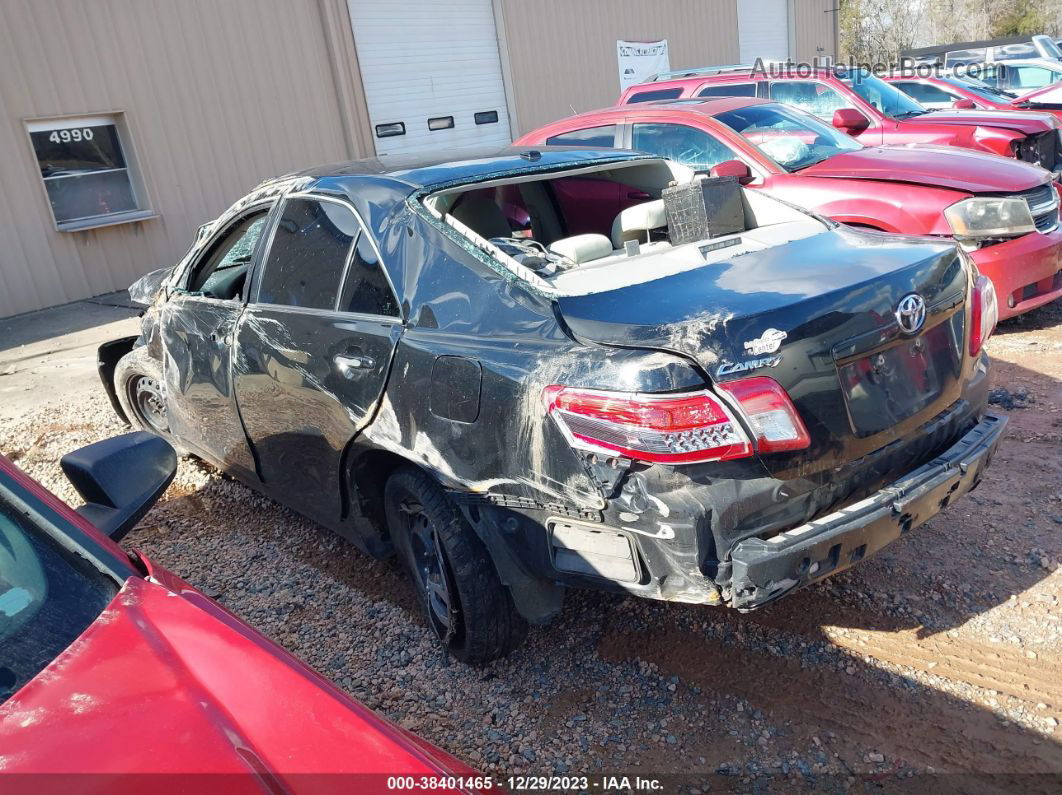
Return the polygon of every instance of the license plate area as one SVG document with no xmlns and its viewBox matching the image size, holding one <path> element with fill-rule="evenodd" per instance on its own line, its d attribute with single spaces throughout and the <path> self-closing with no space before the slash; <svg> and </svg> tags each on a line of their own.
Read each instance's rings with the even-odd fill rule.
<svg viewBox="0 0 1062 795">
<path fill-rule="evenodd" d="M 930 408 L 944 395 L 953 391 L 961 376 L 962 348 L 961 313 L 957 313 L 914 337 L 901 339 L 839 367 L 838 374 L 853 430 L 860 438 L 876 434 Z"/>
</svg>

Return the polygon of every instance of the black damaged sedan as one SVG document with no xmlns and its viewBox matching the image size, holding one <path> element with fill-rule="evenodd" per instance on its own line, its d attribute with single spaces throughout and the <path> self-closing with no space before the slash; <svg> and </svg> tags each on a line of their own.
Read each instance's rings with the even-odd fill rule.
<svg viewBox="0 0 1062 795">
<path fill-rule="evenodd" d="M 950 243 L 862 232 L 834 224 L 764 195 L 657 158 L 612 151 L 542 149 L 400 168 L 367 160 L 266 181 L 201 231 L 184 260 L 133 285 L 130 295 L 147 306 L 140 335 L 101 347 L 100 372 L 120 415 L 337 532 L 374 557 L 398 554 L 413 578 L 432 629 L 458 659 L 483 663 L 518 647 L 529 623 L 546 623 L 561 610 L 566 587 L 604 588 L 652 598 L 750 610 L 855 564 L 916 527 L 977 485 L 1005 428 L 1005 419 L 986 410 L 989 364 L 982 348 L 996 321 L 995 294 L 964 254 Z"/>
</svg>

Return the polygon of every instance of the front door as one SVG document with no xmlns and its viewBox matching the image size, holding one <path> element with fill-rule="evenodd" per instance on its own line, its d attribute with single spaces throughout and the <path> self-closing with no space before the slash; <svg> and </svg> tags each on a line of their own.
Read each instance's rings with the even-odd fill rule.
<svg viewBox="0 0 1062 795">
<path fill-rule="evenodd" d="M 323 523 L 336 523 L 342 512 L 341 463 L 347 444 L 369 422 L 385 385 L 392 355 L 402 329 L 397 301 L 371 237 L 345 201 L 298 194 L 285 199 L 256 282 L 255 294 L 240 321 L 236 336 L 235 389 L 243 423 L 255 451 L 264 485 L 274 498 Z"/>
<path fill-rule="evenodd" d="M 163 371 L 166 384 L 168 419 L 172 433 L 191 449 L 236 474 L 254 477 L 255 469 L 233 395 L 231 372 L 231 350 L 235 329 L 243 308 L 243 296 L 249 266 L 261 242 L 270 207 L 265 205 L 247 210 L 225 224 L 191 267 L 183 284 L 163 307 L 161 325 L 164 353 Z"/>
</svg>

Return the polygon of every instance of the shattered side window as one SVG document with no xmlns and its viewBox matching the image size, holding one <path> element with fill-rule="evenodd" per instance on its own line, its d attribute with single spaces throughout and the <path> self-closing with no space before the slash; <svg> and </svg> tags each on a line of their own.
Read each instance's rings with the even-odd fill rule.
<svg viewBox="0 0 1062 795">
<path fill-rule="evenodd" d="M 188 281 L 188 291 L 200 293 L 205 297 L 231 301 L 241 295 L 247 272 L 257 243 L 264 229 L 268 210 L 260 209 L 247 215 L 229 227 L 228 231 L 215 241 L 192 269 Z"/>
<path fill-rule="evenodd" d="M 303 198 L 294 198 L 286 201 L 264 264 L 257 301 L 261 303 L 320 309 L 334 309 L 348 254 L 359 229 L 358 223 L 352 211 L 344 205 L 336 202 Z"/>
<path fill-rule="evenodd" d="M 342 295 L 339 304 L 339 310 L 345 311 L 388 316 L 398 316 L 398 303 L 383 271 L 383 267 L 372 246 L 366 232 L 362 232 L 359 238 L 344 282 Z"/>
<path fill-rule="evenodd" d="M 736 156 L 731 149 L 708 133 L 685 125 L 666 123 L 635 123 L 633 127 L 632 138 L 632 148 L 673 160 L 698 170 L 706 170 L 726 160 L 734 159 Z"/>
<path fill-rule="evenodd" d="M 794 80 L 773 82 L 770 89 L 772 99 L 783 104 L 794 106 L 823 119 L 832 119 L 835 110 L 854 107 L 853 105 L 832 88 L 816 81 L 806 81 Z"/>
</svg>

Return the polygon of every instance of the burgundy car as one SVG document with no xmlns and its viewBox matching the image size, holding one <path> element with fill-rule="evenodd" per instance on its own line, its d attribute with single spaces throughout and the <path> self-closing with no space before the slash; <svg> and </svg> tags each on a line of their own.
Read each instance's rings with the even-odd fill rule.
<svg viewBox="0 0 1062 795">
<path fill-rule="evenodd" d="M 865 146 L 816 118 L 791 107 L 754 98 L 732 97 L 703 100 L 681 100 L 625 106 L 587 113 L 559 121 L 523 136 L 517 144 L 600 146 L 640 149 L 706 171 L 737 176 L 746 184 L 844 223 L 895 233 L 956 237 L 996 287 L 1003 319 L 1022 313 L 1062 296 L 1062 231 L 1059 227 L 1059 194 L 1049 172 L 1036 166 L 966 149 L 942 147 Z"/>
<path fill-rule="evenodd" d="M 6 792 L 129 791 L 324 792 L 338 785 L 352 792 L 391 792 L 404 781 L 429 781 L 444 792 L 476 790 L 485 779 L 453 757 L 376 715 L 194 588 L 140 554 L 124 552 L 114 540 L 132 528 L 170 483 L 177 463 L 172 447 L 160 438 L 141 431 L 101 442 L 67 455 L 62 463 L 68 477 L 88 503 L 74 512 L 0 455 L 0 789 Z M 213 774 L 193 780 L 148 774 L 193 774 Z"/>
<path fill-rule="evenodd" d="M 1059 121 L 1049 114 L 1013 111 L 929 110 L 895 87 L 866 71 L 773 67 L 762 71 L 747 66 L 710 68 L 667 73 L 650 82 L 629 87 L 618 101 L 621 105 L 681 98 L 729 96 L 757 96 L 799 108 L 822 118 L 867 145 L 894 144 L 932 144 L 963 147 L 1026 160 L 1056 172 L 1062 169 L 1062 143 L 1059 138 Z"/>
<path fill-rule="evenodd" d="M 890 76 L 883 78 L 930 110 L 944 108 L 1047 112 L 1062 120 L 1062 104 L 1058 103 L 1059 86 L 1053 84 L 1019 96 L 970 77 L 961 78 L 945 75 L 928 75 L 909 74 Z"/>
</svg>

